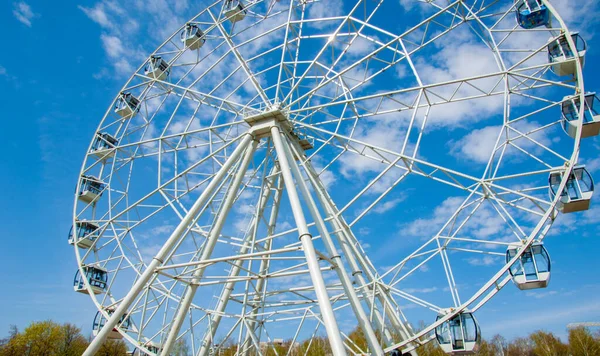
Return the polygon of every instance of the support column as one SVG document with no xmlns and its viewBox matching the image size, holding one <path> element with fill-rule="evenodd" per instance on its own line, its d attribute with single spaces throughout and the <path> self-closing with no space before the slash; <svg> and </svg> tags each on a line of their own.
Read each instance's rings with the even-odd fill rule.
<svg viewBox="0 0 600 356">
<path fill-rule="evenodd" d="M 251 161 L 258 142 L 253 140 L 250 146 L 246 150 L 244 157 L 226 193 L 225 199 L 222 203 L 209 234 L 201 255 L 199 261 L 209 260 L 220 235 L 226 219 L 231 208 L 235 200 L 240 185 L 246 173 L 248 167 Z M 189 311 L 189 309 L 198 287 L 196 283 L 200 282 L 205 270 L 206 266 L 199 266 L 197 270 L 193 273 L 192 283 L 186 288 L 185 293 L 179 304 L 179 307 L 173 320 L 166 340 L 160 354 L 162 356 L 168 356 L 177 338 L 179 331 L 184 320 Z"/>
<path fill-rule="evenodd" d="M 351 280 L 345 270 L 341 256 L 338 252 L 325 225 L 324 221 L 320 215 L 317 207 L 310 193 L 298 166 L 290 151 L 287 149 L 288 145 L 284 145 L 290 164 L 292 172 L 295 176 L 298 187 L 307 205 L 326 248 L 342 286 L 360 326 L 364 333 L 372 355 L 384 356 L 383 350 L 372 327 L 370 320 L 365 312 L 357 295 Z M 301 157 L 299 150 L 296 150 L 297 157 Z"/>
<path fill-rule="evenodd" d="M 305 161 L 305 166 L 313 185 L 330 216 L 340 234 L 336 235 L 349 263 L 350 261 L 355 277 L 360 287 L 367 288 L 372 284 L 374 288 L 373 291 L 384 308 L 386 315 L 394 328 L 404 340 L 409 338 L 409 331 L 393 309 L 389 296 L 377 283 L 373 283 L 374 277 L 369 268 L 371 267 L 370 263 L 364 260 L 363 254 L 351 243 L 357 239 L 353 234 L 350 228 L 340 215 L 339 211 L 333 202 L 309 161 Z M 392 336 L 388 329 L 387 336 L 392 340 Z M 417 356 L 416 351 L 411 351 L 411 355 Z M 383 318 L 379 314 L 380 322 L 383 323 Z M 369 281 L 365 281 L 364 271 Z M 360 268 L 357 263 L 357 259 L 360 266 Z"/>
<path fill-rule="evenodd" d="M 208 355 L 223 314 L 227 306 L 230 297 L 235 287 L 236 281 L 233 280 L 226 283 L 221 293 L 215 312 L 212 316 L 208 329 L 200 349 L 197 356 L 206 356 Z M 259 205 L 256 214 L 253 219 L 252 226 L 253 232 L 248 235 L 238 253 L 239 255 L 243 255 L 247 253 L 256 234 L 257 226 L 260 222 L 260 218 L 263 214 L 270 196 L 272 183 L 265 179 L 265 184 L 259 201 Z M 242 268 L 244 261 L 240 259 L 234 262 L 229 274 L 229 279 L 235 279 L 239 274 Z M 273 210 L 275 211 L 278 207 L 274 205 Z M 275 172 L 274 168 L 270 176 Z M 270 258 L 265 255 L 264 259 Z"/>
<path fill-rule="evenodd" d="M 346 356 L 346 352 L 330 301 L 319 265 L 315 249 L 312 241 L 296 189 L 290 169 L 285 148 L 280 135 L 279 127 L 273 126 L 271 129 L 271 135 L 277 154 L 283 178 L 290 202 L 294 217 L 298 230 L 300 239 L 307 262 L 308 267 L 317 298 L 324 324 L 332 350 L 334 356 Z"/>
<path fill-rule="evenodd" d="M 173 247 L 175 246 L 194 219 L 199 210 L 204 206 L 212 194 L 214 190 L 226 176 L 229 170 L 247 148 L 252 138 L 251 134 L 246 134 L 238 146 L 231 155 L 196 201 L 157 254 L 148 265 L 145 271 L 144 271 L 99 332 L 82 355 L 85 356 L 92 356 L 96 354 L 101 347 L 109 333 L 113 330 L 123 316 L 154 274 L 156 268 L 162 265 Z"/>
<path fill-rule="evenodd" d="M 334 231 L 336 231 L 335 236 L 352 270 L 352 274 L 356 281 L 359 288 L 363 288 L 363 291 L 368 291 L 368 284 L 365 279 L 361 268 L 355 258 L 346 238 L 338 236 L 345 233 L 344 229 L 338 220 L 333 209 L 330 205 L 330 197 L 325 195 L 325 188 L 308 160 L 304 164 L 310 180 L 313 186 L 321 204 L 324 208 L 332 226 Z M 374 310 L 373 315 L 379 329 L 382 330 L 384 339 L 386 344 L 390 345 L 394 343 L 393 336 L 386 324 L 376 304 L 368 296 L 365 300 L 370 308 Z"/>
<path fill-rule="evenodd" d="M 255 332 L 257 324 L 255 320 L 258 313 L 259 303 L 261 303 L 263 296 L 260 292 L 265 288 L 266 278 L 262 278 L 257 281 L 256 287 L 257 292 L 252 302 L 252 310 L 248 318 L 248 329 L 246 332 L 245 338 L 240 347 L 243 351 L 242 355 L 247 355 L 249 350 L 247 346 L 251 341 L 251 332 Z M 278 178 L 276 192 L 273 201 L 273 206 L 269 220 L 268 227 L 267 236 L 273 235 L 275 230 L 283 188 L 283 178 Z M 270 264 L 270 259 L 266 257 L 262 259 L 259 268 L 259 274 L 265 274 L 268 272 Z M 268 239 L 265 243 L 264 247 L 265 251 L 271 250 L 272 243 L 273 239 Z"/>
</svg>

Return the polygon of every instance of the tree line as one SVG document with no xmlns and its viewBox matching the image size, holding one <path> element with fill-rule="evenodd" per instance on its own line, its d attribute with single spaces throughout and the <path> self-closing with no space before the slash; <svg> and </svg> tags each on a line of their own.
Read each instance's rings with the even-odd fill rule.
<svg viewBox="0 0 600 356">
<path fill-rule="evenodd" d="M 487 340 L 482 340 L 475 355 L 484 356 L 600 356 L 600 333 L 592 334 L 589 329 L 581 327 L 569 329 L 568 338 L 565 343 L 553 333 L 542 331 L 536 331 L 527 336 L 508 341 L 498 334 Z M 69 323 L 59 324 L 52 321 L 33 322 L 21 332 L 15 326 L 11 326 L 8 336 L 0 340 L 0 356 L 80 356 L 89 344 L 91 337 L 84 337 L 79 328 Z M 290 347 L 294 348 L 290 355 L 299 356 L 328 356 L 332 354 L 327 340 L 324 336 L 317 336 L 292 345 L 290 340 L 278 344 L 263 345 L 262 354 L 266 356 L 286 355 Z M 120 340 L 106 340 L 97 356 L 129 356 L 127 343 Z M 360 354 L 362 350 L 367 350 L 367 343 L 361 328 L 357 328 L 348 335 L 349 343 L 355 353 Z M 434 341 L 417 349 L 419 356 L 442 356 L 446 355 Z M 237 352 L 237 346 L 231 343 L 221 343 L 214 356 L 234 356 Z M 178 342 L 171 355 L 176 356 L 190 356 L 190 349 L 184 341 Z"/>
</svg>

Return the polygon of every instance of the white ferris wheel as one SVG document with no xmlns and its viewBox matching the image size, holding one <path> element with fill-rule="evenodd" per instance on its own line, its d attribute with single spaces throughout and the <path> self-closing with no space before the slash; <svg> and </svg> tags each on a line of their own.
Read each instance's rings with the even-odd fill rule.
<svg viewBox="0 0 600 356">
<path fill-rule="evenodd" d="M 593 179 L 578 161 L 580 139 L 600 133 L 600 104 L 594 93 L 584 91 L 582 72 L 586 48 L 582 36 L 569 30 L 548 0 L 356 1 L 263 0 L 205 2 L 199 13 L 167 39 L 128 80 L 99 125 L 83 163 L 74 205 L 71 239 L 79 265 L 73 289 L 90 296 L 99 310 L 94 322 L 95 337 L 85 355 L 94 355 L 106 338 L 126 340 L 137 348 L 136 354 L 169 355 L 176 344 L 185 342 L 193 355 L 217 354 L 221 348 L 233 346 L 239 355 L 263 355 L 280 346 L 287 355 L 301 354 L 299 342 L 325 334 L 333 355 L 407 353 L 432 340 L 450 354 L 466 354 L 476 349 L 480 334 L 476 311 L 509 283 L 523 290 L 547 287 L 551 272 L 550 259 L 543 242 L 559 215 L 588 209 L 593 191 Z M 358 325 L 368 346 L 356 345 L 347 332 Z"/>
</svg>

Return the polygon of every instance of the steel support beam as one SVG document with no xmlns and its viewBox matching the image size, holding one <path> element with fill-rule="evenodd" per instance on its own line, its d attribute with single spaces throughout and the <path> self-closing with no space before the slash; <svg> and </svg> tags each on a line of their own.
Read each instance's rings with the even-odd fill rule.
<svg viewBox="0 0 600 356">
<path fill-rule="evenodd" d="M 306 184 L 294 157 L 288 148 L 294 143 L 288 142 L 288 145 L 284 145 L 292 172 L 295 177 L 298 187 L 311 214 L 332 262 L 339 279 L 350 304 L 357 319 L 359 326 L 363 331 L 372 355 L 384 356 L 383 350 L 372 327 L 370 320 L 365 312 L 357 295 L 351 280 L 345 270 L 341 256 L 337 250 L 315 203 Z M 296 156 L 299 158 L 305 156 L 296 148 Z"/>
<path fill-rule="evenodd" d="M 225 284 L 222 291 L 217 305 L 211 318 L 207 333 L 205 335 L 200 349 L 197 356 L 208 356 L 214 337 L 226 308 L 230 297 L 235 287 L 236 282 L 235 278 L 239 275 L 245 260 L 239 259 L 234 262 L 229 274 L 230 281 Z M 265 178 L 265 180 L 256 215 L 254 217 L 252 223 L 252 233 L 247 234 L 245 241 L 239 251 L 239 255 L 247 254 L 256 235 L 257 227 L 264 212 L 271 194 L 271 190 L 272 182 Z M 263 260 L 269 258 L 269 256 L 264 256 Z M 273 210 L 278 209 L 274 205 Z"/>
<path fill-rule="evenodd" d="M 178 225 L 157 254 L 152 260 L 133 286 L 123 299 L 110 317 L 82 355 L 85 356 L 92 356 L 96 354 L 106 339 L 109 334 L 116 326 L 119 322 L 121 318 L 128 310 L 139 294 L 154 275 L 156 268 L 162 265 L 173 248 L 181 238 L 200 210 L 212 195 L 214 190 L 226 176 L 229 170 L 239 158 L 242 153 L 246 150 L 252 138 L 251 134 L 246 134 L 240 143 L 190 209 Z"/>
<path fill-rule="evenodd" d="M 317 256 L 305 218 L 290 168 L 280 131 L 278 126 L 271 127 L 271 135 L 276 151 L 282 175 L 294 217 L 298 230 L 300 239 L 307 262 L 323 321 L 334 356 L 345 356 L 346 352 L 337 323 L 321 271 L 318 261 Z"/>
<path fill-rule="evenodd" d="M 250 145 L 246 150 L 243 158 L 228 189 L 224 200 L 219 210 L 209 234 L 201 255 L 199 261 L 208 260 L 211 256 L 222 230 L 230 210 L 237 196 L 238 191 L 250 163 L 252 159 L 258 143 L 256 140 L 252 140 Z M 168 356 L 177 338 L 179 331 L 184 320 L 189 311 L 190 306 L 195 295 L 198 287 L 195 283 L 199 283 L 207 266 L 200 265 L 193 275 L 192 284 L 187 286 L 184 296 L 179 303 L 179 307 L 173 320 L 166 340 L 160 354 L 162 356 Z"/>
</svg>

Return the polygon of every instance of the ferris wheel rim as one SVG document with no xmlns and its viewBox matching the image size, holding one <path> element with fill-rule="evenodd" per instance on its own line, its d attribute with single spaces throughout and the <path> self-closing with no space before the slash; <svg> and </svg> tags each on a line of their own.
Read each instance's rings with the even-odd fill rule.
<svg viewBox="0 0 600 356">
<path fill-rule="evenodd" d="M 510 267 L 511 263 L 506 263 L 500 271 L 486 284 L 487 288 L 482 287 L 477 294 L 477 298 L 473 297 L 456 309 L 453 314 L 448 314 L 444 320 L 439 321 L 436 325 L 439 325 L 470 306 L 476 299 L 480 297 L 495 283 L 503 276 Z M 558 203 L 560 196 L 556 195 L 553 200 L 550 207 L 527 239 L 526 243 L 526 247 L 531 245 L 546 221 L 553 218 L 552 216 Z M 569 174 L 577 162 L 579 154 L 579 146 L 581 138 L 581 129 L 577 131 L 577 136 L 574 141 L 574 149 L 572 154 L 565 174 Z M 574 48 L 574 44 L 569 31 L 560 16 L 546 0 L 543 0 L 546 5 L 551 8 L 554 16 L 558 19 L 561 24 L 561 30 L 564 31 L 564 35 L 572 48 Z M 582 67 L 580 61 L 575 61 L 577 70 L 577 85 L 581 102 L 583 102 L 584 97 Z M 418 340 L 419 336 L 415 336 L 411 339 L 404 342 L 399 346 L 403 346 Z M 99 310 L 104 310 L 95 297 L 92 298 Z M 77 221 L 77 214 L 74 208 L 73 226 L 76 226 Z M 135 73 L 124 86 L 123 89 L 127 88 L 130 82 L 136 77 Z M 76 254 L 78 261 L 81 261 L 80 252 L 75 245 Z M 166 43 L 176 36 L 180 32 L 178 30 L 164 43 Z M 583 116 L 580 111 L 579 120 L 579 128 L 581 128 Z M 522 249 L 520 253 L 511 262 L 516 261 L 526 249 Z M 115 100 L 106 113 L 105 117 L 111 113 L 111 109 L 117 99 Z M 559 189 L 564 189 L 567 180 L 563 180 Z M 82 166 L 82 173 L 86 167 L 87 156 Z M 84 265 L 79 264 L 80 273 L 83 273 L 83 269 Z M 387 352 L 396 349 L 393 347 L 387 347 Z M 436 327 L 432 325 L 428 328 L 430 332 Z M 129 339 L 127 333 L 123 332 L 122 335 Z M 230 144 L 234 143 L 237 139 L 231 139 Z M 145 64 L 140 67 L 136 73 L 144 67 Z M 312 124 L 303 124 L 309 128 Z M 75 207 L 77 204 L 77 197 L 75 197 Z M 422 335 L 427 334 L 424 330 Z M 124 252 L 122 256 L 127 256 Z M 91 143 L 88 151 L 91 149 Z M 583 106 L 579 110 L 583 110 Z M 113 165 L 117 162 L 113 161 Z M 130 261 L 127 262 L 133 265 Z"/>
</svg>

